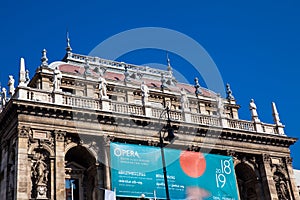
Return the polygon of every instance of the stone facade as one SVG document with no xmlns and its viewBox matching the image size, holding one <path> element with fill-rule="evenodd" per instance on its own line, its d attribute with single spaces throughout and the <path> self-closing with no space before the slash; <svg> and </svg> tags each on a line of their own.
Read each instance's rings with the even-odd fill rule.
<svg viewBox="0 0 300 200">
<path fill-rule="evenodd" d="M 191 151 L 200 151 L 230 156 L 234 158 L 235 171 L 241 199 L 256 199 L 269 200 L 300 199 L 293 172 L 289 147 L 296 142 L 295 138 L 288 137 L 284 132 L 284 127 L 280 122 L 275 104 L 273 105 L 274 125 L 261 122 L 258 117 L 255 104 L 251 100 L 252 121 L 241 120 L 238 116 L 239 105 L 237 105 L 229 85 L 227 85 L 227 97 L 223 98 L 215 93 L 200 86 L 197 79 L 194 86 L 177 82 L 169 70 L 165 71 L 71 53 L 71 48 L 67 48 L 67 53 L 63 60 L 48 64 L 48 58 L 44 49 L 41 63 L 31 81 L 24 79 L 24 61 L 22 61 L 20 72 L 21 79 L 19 84 L 9 98 L 2 99 L 2 105 L 0 117 L 1 166 L 0 193 L 4 199 L 66 199 L 70 192 L 70 181 L 77 186 L 72 195 L 77 199 L 103 199 L 103 189 L 111 189 L 109 147 L 111 141 L 158 146 L 159 142 L 159 131 L 166 129 L 166 106 L 170 109 L 170 123 L 177 137 L 173 144 L 165 140 L 164 145 L 171 145 L 175 148 L 184 148 Z"/>
</svg>

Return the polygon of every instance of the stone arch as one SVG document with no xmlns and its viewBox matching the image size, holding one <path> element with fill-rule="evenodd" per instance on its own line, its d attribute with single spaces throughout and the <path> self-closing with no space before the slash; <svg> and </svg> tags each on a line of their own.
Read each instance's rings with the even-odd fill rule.
<svg viewBox="0 0 300 200">
<path fill-rule="evenodd" d="M 95 156 L 95 152 L 89 148 L 85 145 L 79 145 L 75 143 L 69 143 L 65 149 L 66 150 L 65 157 L 65 166 L 66 188 L 66 193 L 67 199 L 72 194 L 74 198 L 79 200 L 84 199 L 90 200 L 95 199 L 95 196 L 99 197 L 100 195 L 99 190 L 96 188 L 99 184 L 99 172 L 98 165 L 97 156 Z"/>
<path fill-rule="evenodd" d="M 49 145 L 45 144 L 38 145 L 40 144 L 37 143 L 33 143 L 35 144 L 31 144 L 28 151 L 28 154 L 34 154 L 35 149 L 43 149 L 47 151 L 52 158 L 53 156 L 54 158 L 55 154 L 53 150 Z"/>
<path fill-rule="evenodd" d="M 252 165 L 248 165 L 250 164 L 243 162 L 239 162 L 235 167 L 235 171 L 237 179 L 238 186 L 240 198 L 242 200 L 256 200 L 260 199 L 260 195 L 258 183 L 258 178 Z"/>
<path fill-rule="evenodd" d="M 93 154 L 93 156 L 96 160 L 97 163 L 98 161 L 98 156 L 95 150 L 86 144 L 81 144 L 79 145 L 78 143 L 72 142 L 68 144 L 67 144 L 65 148 L 65 156 L 69 150 L 75 147 L 80 146 L 84 147 L 92 156 Z"/>
</svg>

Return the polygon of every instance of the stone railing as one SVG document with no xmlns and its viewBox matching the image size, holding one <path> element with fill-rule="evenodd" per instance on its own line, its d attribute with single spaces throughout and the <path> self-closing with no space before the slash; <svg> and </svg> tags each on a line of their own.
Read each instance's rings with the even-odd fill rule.
<svg viewBox="0 0 300 200">
<path fill-rule="evenodd" d="M 62 98 L 62 104 L 64 105 L 68 105 L 73 107 L 84 108 L 90 108 L 96 110 L 100 109 L 100 103 L 98 99 L 94 99 L 82 97 L 78 97 L 71 95 L 63 95 Z"/>
<path fill-rule="evenodd" d="M 165 109 L 154 107 L 148 106 L 144 108 L 141 104 L 130 104 L 125 102 L 121 102 L 113 101 L 110 99 L 105 100 L 107 102 L 107 106 L 103 107 L 104 99 L 103 101 L 97 98 L 81 97 L 70 94 L 59 92 L 44 91 L 39 89 L 24 87 L 18 87 L 13 98 L 23 100 L 53 104 L 60 105 L 64 105 L 79 108 L 108 111 L 125 114 L 132 115 L 145 116 L 147 117 L 167 120 L 167 114 Z M 284 135 L 283 126 L 277 126 L 273 124 L 269 124 L 258 122 L 235 119 L 224 118 L 220 118 L 220 116 L 212 115 L 205 115 L 197 113 L 183 112 L 180 110 L 170 110 L 169 114 L 171 120 L 175 121 L 179 121 L 209 126 L 249 131 L 258 132 L 262 132 L 270 134 L 275 134 Z"/>
<path fill-rule="evenodd" d="M 147 73 L 160 77 L 162 73 L 163 74 L 167 77 L 171 76 L 170 75 L 170 73 L 168 71 L 150 68 L 148 67 L 135 65 L 117 61 L 109 60 L 97 57 L 86 56 L 72 53 L 71 58 L 73 60 L 82 62 L 86 62 L 86 59 L 90 64 L 99 65 L 103 65 L 116 68 L 124 68 L 125 64 L 128 68 L 130 72 L 130 70 L 135 71 L 139 71 L 145 73 Z"/>
<path fill-rule="evenodd" d="M 51 93 L 44 91 L 38 89 L 30 88 L 30 90 L 25 90 L 19 91 L 19 95 L 21 91 L 22 93 L 22 95 L 25 99 L 33 101 L 37 101 L 51 103 L 53 102 L 53 97 Z"/>
<path fill-rule="evenodd" d="M 208 125 L 211 126 L 219 126 L 217 127 L 221 126 L 220 119 L 218 116 L 203 115 L 197 114 L 191 114 L 191 122 L 198 124 Z"/>
<path fill-rule="evenodd" d="M 240 129 L 250 131 L 255 131 L 254 123 L 251 121 L 239 120 L 231 119 L 227 119 L 227 124 L 229 128 L 238 129 Z"/>
<path fill-rule="evenodd" d="M 156 118 L 160 118 L 166 120 L 167 118 L 167 113 L 165 109 L 152 108 L 152 117 Z M 182 113 L 181 111 L 170 110 L 169 115 L 171 116 L 169 116 L 171 120 L 180 121 L 182 121 L 183 120 Z"/>
<path fill-rule="evenodd" d="M 276 125 L 270 124 L 268 124 L 262 123 L 262 126 L 263 132 L 273 134 L 278 134 L 278 131 Z"/>
<path fill-rule="evenodd" d="M 140 115 L 144 115 L 143 108 L 142 106 L 138 105 L 124 103 L 118 102 L 111 102 L 110 105 L 110 110 L 114 112 L 127 114 Z"/>
</svg>

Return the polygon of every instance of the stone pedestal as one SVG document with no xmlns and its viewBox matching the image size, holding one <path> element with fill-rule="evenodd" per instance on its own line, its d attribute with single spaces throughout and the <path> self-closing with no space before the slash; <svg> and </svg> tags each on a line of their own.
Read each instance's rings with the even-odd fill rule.
<svg viewBox="0 0 300 200">
<path fill-rule="evenodd" d="M 47 195 L 47 186 L 45 185 L 38 185 L 37 188 L 37 195 L 36 199 L 48 199 L 46 195 Z"/>
<path fill-rule="evenodd" d="M 54 91 L 53 94 L 53 99 L 54 103 L 58 104 L 62 104 L 63 102 L 63 94 L 62 93 L 58 91 Z"/>
<path fill-rule="evenodd" d="M 110 111 L 110 106 L 111 100 L 107 97 L 109 96 L 104 96 L 102 97 L 101 98 L 101 106 L 103 111 Z"/>
</svg>

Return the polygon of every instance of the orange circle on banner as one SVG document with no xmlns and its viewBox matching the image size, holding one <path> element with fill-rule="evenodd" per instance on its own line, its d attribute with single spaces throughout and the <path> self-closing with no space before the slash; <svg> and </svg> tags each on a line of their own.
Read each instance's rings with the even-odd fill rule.
<svg viewBox="0 0 300 200">
<path fill-rule="evenodd" d="M 205 158 L 202 153 L 199 152 L 183 151 L 180 156 L 180 165 L 185 174 L 186 174 L 191 177 L 196 178 L 200 177 L 205 171 L 206 167 L 206 162 Z"/>
</svg>

